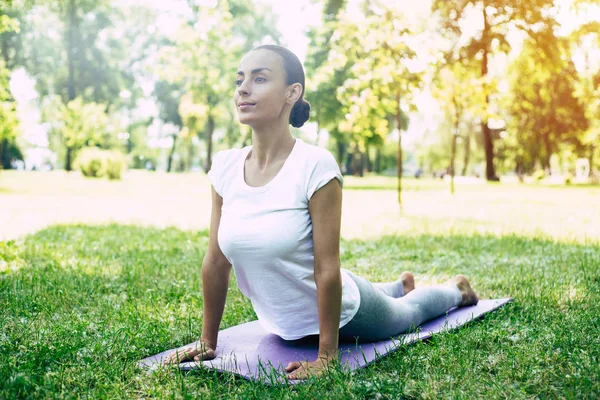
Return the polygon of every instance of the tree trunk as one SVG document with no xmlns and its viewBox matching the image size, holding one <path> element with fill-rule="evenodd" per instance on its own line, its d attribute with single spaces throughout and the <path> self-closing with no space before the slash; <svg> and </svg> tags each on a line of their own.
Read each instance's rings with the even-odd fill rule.
<svg viewBox="0 0 600 400">
<path fill-rule="evenodd" d="M 519 181 L 520 184 L 524 183 L 524 170 L 522 161 L 520 156 L 518 156 L 516 160 L 516 164 L 515 171 L 518 177 Z"/>
<path fill-rule="evenodd" d="M 486 179 L 489 181 L 500 181 L 496 175 L 494 165 L 494 155 L 491 131 L 488 125 L 487 116 L 483 116 L 481 124 L 481 129 L 484 143 L 484 147 L 486 159 Z M 487 7 L 484 0 L 483 5 L 483 10 L 484 28 L 482 36 L 483 48 L 483 55 L 481 76 L 485 79 L 488 73 L 488 62 L 490 27 L 487 17 L 486 10 Z M 485 103 L 486 107 L 484 108 L 487 110 L 489 106 L 489 97 L 486 93 Z"/>
<path fill-rule="evenodd" d="M 548 174 L 548 175 L 552 175 L 552 173 L 550 161 L 552 153 L 551 145 L 550 142 L 549 133 L 547 133 L 542 136 L 545 149 L 544 166 L 544 168 Z"/>
<path fill-rule="evenodd" d="M 374 168 L 376 173 L 381 173 L 381 146 L 377 146 L 376 150 L 375 163 Z"/>
<path fill-rule="evenodd" d="M 70 0 L 68 7 L 68 17 L 67 40 L 67 47 L 68 69 L 68 101 L 75 100 L 74 75 L 74 32 L 77 23 L 76 19 L 75 8 L 76 8 L 74 0 Z"/>
<path fill-rule="evenodd" d="M 74 150 L 72 146 L 68 146 L 66 147 L 65 160 L 65 170 L 68 171 L 72 171 L 73 152 Z"/>
<path fill-rule="evenodd" d="M 369 173 L 373 172 L 373 168 L 372 161 L 370 155 L 370 148 L 367 144 L 365 154 L 366 168 Z"/>
<path fill-rule="evenodd" d="M 187 167 L 187 171 L 191 171 L 193 165 L 194 147 L 192 139 L 191 140 L 191 136 L 188 144 L 188 148 Z"/>
<path fill-rule="evenodd" d="M 10 148 L 8 139 L 5 138 L 0 141 L 0 169 L 11 169 L 12 167 L 10 157 Z M 2 39 L 2 55 L 5 63 L 5 67 L 9 72 L 12 68 L 9 62 L 9 57 L 8 53 L 9 45 L 8 47 L 9 33 L 5 33 L 1 35 Z M 3 100 L 6 102 L 14 102 L 14 99 L 9 89 L 7 92 L 7 98 Z"/>
<path fill-rule="evenodd" d="M 69 0 L 68 7 L 68 14 L 67 39 L 67 50 L 68 72 L 67 86 L 68 92 L 68 99 L 67 103 L 75 99 L 74 74 L 74 31 L 77 24 L 75 10 L 75 4 L 74 0 Z M 65 171 L 71 171 L 73 158 L 74 146 L 67 146 L 65 160 Z"/>
<path fill-rule="evenodd" d="M 356 176 L 362 176 L 362 173 L 360 163 L 360 156 L 361 158 L 360 152 L 357 148 L 353 151 L 352 158 L 352 163 L 353 175 Z"/>
<path fill-rule="evenodd" d="M 589 155 L 588 159 L 589 161 L 589 174 L 590 176 L 593 175 L 594 167 L 594 162 L 595 148 L 594 144 L 590 144 Z"/>
<path fill-rule="evenodd" d="M 451 147 L 450 164 L 448 170 L 449 168 L 449 172 L 451 179 L 451 194 L 454 194 L 454 178 L 456 149 L 457 145 L 458 131 L 458 123 L 456 123 L 455 129 L 456 129 L 455 133 L 453 135 Z"/>
<path fill-rule="evenodd" d="M 400 93 L 399 88 L 396 94 L 396 113 L 395 117 L 396 123 L 396 127 L 398 131 L 398 138 L 397 161 L 397 167 L 398 185 L 397 189 L 398 197 L 398 202 L 401 208 L 402 206 L 402 200 L 401 196 L 402 192 L 403 157 L 402 151 L 401 128 L 401 122 Z"/>
<path fill-rule="evenodd" d="M 466 176 L 468 172 L 468 166 L 470 159 L 470 148 L 471 136 L 469 132 L 467 131 L 466 135 L 464 137 L 465 142 L 464 147 L 464 159 L 463 163 L 462 176 Z"/>
<path fill-rule="evenodd" d="M 344 163 L 345 146 L 344 143 L 339 140 L 337 140 L 337 161 L 340 166 Z"/>
<path fill-rule="evenodd" d="M 7 170 L 12 168 L 10 156 L 10 147 L 8 139 L 5 138 L 0 141 L 0 168 L 3 169 Z"/>
<path fill-rule="evenodd" d="M 212 162 L 212 148 L 213 146 L 212 139 L 215 127 L 215 122 L 211 112 L 209 110 L 206 128 L 206 135 L 207 155 L 206 162 L 204 168 L 207 174 L 211 168 Z"/>
<path fill-rule="evenodd" d="M 366 166 L 366 153 L 364 152 L 360 152 L 360 177 L 363 177 Z"/>
<path fill-rule="evenodd" d="M 177 142 L 177 135 L 172 135 L 173 141 L 172 147 L 169 155 L 167 164 L 167 168 L 166 173 L 171 172 L 173 160 Z"/>
</svg>

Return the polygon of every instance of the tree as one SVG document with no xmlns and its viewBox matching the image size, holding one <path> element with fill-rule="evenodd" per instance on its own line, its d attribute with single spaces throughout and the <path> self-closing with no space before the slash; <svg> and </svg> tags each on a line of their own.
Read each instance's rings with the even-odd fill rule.
<svg viewBox="0 0 600 400">
<path fill-rule="evenodd" d="M 207 109 L 203 104 L 197 104 L 193 102 L 192 95 L 186 93 L 181 99 L 179 106 L 179 114 L 181 115 L 184 128 L 181 133 L 181 137 L 184 141 L 188 151 L 187 164 L 188 171 L 192 167 L 193 149 L 193 137 L 199 136 L 206 123 Z"/>
<path fill-rule="evenodd" d="M 122 107 L 123 101 L 119 94 L 126 87 L 133 92 L 134 80 L 132 74 L 123 66 L 128 54 L 122 43 L 126 42 L 110 35 L 111 29 L 119 29 L 113 24 L 119 20 L 119 10 L 112 7 L 110 0 L 38 0 L 27 14 L 31 24 L 27 39 L 23 43 L 21 62 L 31 76 L 36 79 L 38 91 L 42 99 L 56 94 L 61 97 L 63 104 L 67 104 L 79 97 L 84 102 L 105 104 L 105 113 L 113 106 Z M 74 149 L 66 145 L 64 166 L 67 171 L 71 170 L 74 157 Z"/>
<path fill-rule="evenodd" d="M 486 158 L 486 179 L 491 180 L 498 180 L 494 164 L 494 144 L 492 130 L 488 124 L 489 118 L 490 97 L 494 89 L 490 84 L 488 77 L 489 67 L 488 62 L 494 51 L 507 52 L 510 47 L 506 38 L 509 31 L 516 28 L 523 31 L 533 39 L 538 47 L 543 51 L 553 46 L 551 32 L 556 23 L 551 18 L 550 10 L 554 4 L 553 0 L 532 0 L 528 1 L 512 0 L 435 0 L 432 4 L 432 9 L 441 19 L 440 31 L 446 36 L 453 35 L 458 36 L 462 35 L 461 25 L 464 21 L 464 17 L 470 14 L 479 13 L 482 29 L 479 35 L 469 38 L 468 43 L 457 50 L 462 54 L 461 58 L 476 59 L 481 63 L 482 90 L 485 94 L 485 110 L 481 116 L 481 130 L 483 138 Z"/>
<path fill-rule="evenodd" d="M 467 123 L 467 133 L 469 126 L 467 121 L 475 115 L 481 115 L 481 106 L 485 103 L 481 92 L 476 89 L 481 86 L 476 74 L 476 70 L 470 60 L 459 59 L 448 64 L 442 65 L 438 73 L 438 79 L 436 79 L 436 86 L 433 91 L 434 96 L 438 99 L 445 112 L 446 118 L 452 130 L 449 163 L 447 171 L 451 178 L 451 193 L 454 193 L 455 160 L 457 152 L 457 143 L 460 138 L 469 138 L 468 133 L 464 134 L 461 133 L 461 125 Z"/>
<path fill-rule="evenodd" d="M 305 93 L 306 98 L 311 104 L 312 119 L 317 125 L 317 144 L 320 131 L 324 128 L 336 142 L 337 163 L 342 166 L 345 152 L 348 141 L 346 137 L 338 128 L 338 122 L 343 120 L 345 116 L 342 109 L 342 105 L 338 99 L 336 91 L 348 77 L 350 63 L 337 69 L 326 79 L 315 79 L 320 70 L 327 62 L 331 53 L 331 39 L 336 29 L 340 14 L 344 9 L 346 0 L 327 0 L 323 10 L 322 19 L 322 24 L 310 27 L 307 33 L 309 40 L 307 56 L 304 64 L 307 78 L 307 87 Z"/>
<path fill-rule="evenodd" d="M 360 17 L 360 21 L 348 13 L 343 13 L 330 40 L 331 52 L 327 62 L 320 70 L 316 78 L 317 82 L 323 82 L 331 79 L 339 69 L 345 70 L 346 78 L 336 93 L 344 118 L 338 122 L 337 128 L 360 153 L 365 153 L 369 144 L 381 145 L 389 133 L 395 129 L 398 133 L 398 152 L 397 156 L 398 178 L 398 200 L 401 205 L 402 150 L 401 133 L 406 127 L 407 119 L 401 107 L 402 103 L 412 106 L 410 100 L 412 93 L 422 82 L 421 73 L 412 69 L 410 62 L 415 56 L 415 51 L 409 46 L 407 38 L 412 35 L 411 26 L 402 16 L 400 7 L 388 1 L 363 2 L 363 8 L 366 15 Z"/>
<path fill-rule="evenodd" d="M 182 117 L 179 111 L 179 104 L 181 96 L 185 89 L 181 85 L 164 81 L 159 81 L 155 83 L 153 93 L 157 101 L 159 108 L 159 117 L 163 122 L 174 124 L 180 131 L 183 126 Z M 172 163 L 179 136 L 178 132 L 170 135 L 173 141 L 167 162 L 167 172 L 170 172 L 172 168 Z"/>
<path fill-rule="evenodd" d="M 3 50 L 3 56 L 0 60 L 0 166 L 5 169 L 11 168 L 11 162 L 13 157 L 20 154 L 15 142 L 19 131 L 16 110 L 16 104 L 9 87 L 10 70 L 6 67 L 7 65 L 8 53 Z M 4 43 L 5 34 L 19 31 L 19 26 L 18 21 L 6 15 L 0 13 L 0 34 Z"/>
<path fill-rule="evenodd" d="M 74 161 L 78 151 L 85 146 L 94 146 L 101 145 L 104 139 L 104 134 L 109 123 L 109 119 L 105 111 L 107 105 L 87 102 L 85 102 L 80 96 L 64 105 L 59 96 L 54 96 L 47 98 L 46 103 L 43 109 L 43 119 L 50 124 L 51 143 L 54 150 L 60 153 L 63 149 L 71 155 L 64 159 L 70 162 Z M 72 160 L 68 157 L 73 157 Z"/>
<path fill-rule="evenodd" d="M 596 150 L 600 141 L 600 65 L 593 66 L 590 62 L 590 54 L 593 48 L 596 52 L 600 46 L 600 23 L 593 21 L 585 24 L 577 28 L 569 37 L 571 44 L 572 52 L 579 51 L 583 53 L 584 57 L 584 64 L 581 71 L 579 80 L 576 84 L 576 96 L 585 107 L 585 116 L 588 122 L 589 127 L 582 139 L 582 144 L 587 147 L 589 153 L 585 156 L 588 158 L 591 171 L 594 167 Z"/>
<path fill-rule="evenodd" d="M 540 52 L 536 43 L 528 39 L 524 44 L 522 52 L 510 68 L 511 84 L 511 94 L 506 102 L 509 114 L 508 123 L 509 131 L 512 135 L 517 170 L 532 171 L 536 160 L 550 173 L 550 156 L 560 151 L 561 146 L 568 145 L 580 153 L 583 148 L 582 141 L 583 133 L 589 128 L 583 104 L 575 95 L 575 85 L 579 78 L 566 44 L 566 40 L 561 40 L 562 45 L 556 48 L 559 54 Z"/>
</svg>

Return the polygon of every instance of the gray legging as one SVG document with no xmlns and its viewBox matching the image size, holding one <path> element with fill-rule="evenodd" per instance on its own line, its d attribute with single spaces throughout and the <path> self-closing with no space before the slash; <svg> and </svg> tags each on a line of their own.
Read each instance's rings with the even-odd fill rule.
<svg viewBox="0 0 600 400">
<path fill-rule="evenodd" d="M 455 306 L 458 306 L 462 299 L 461 293 L 456 285 L 437 285 L 417 288 L 404 296 L 402 284 L 400 280 L 388 283 L 372 283 L 367 280 L 348 271 L 349 274 L 356 283 L 360 293 L 360 305 L 356 314 L 350 322 L 340 328 L 339 335 L 340 341 L 375 341 L 384 340 L 415 328 L 424 322 L 442 315 Z"/>
</svg>

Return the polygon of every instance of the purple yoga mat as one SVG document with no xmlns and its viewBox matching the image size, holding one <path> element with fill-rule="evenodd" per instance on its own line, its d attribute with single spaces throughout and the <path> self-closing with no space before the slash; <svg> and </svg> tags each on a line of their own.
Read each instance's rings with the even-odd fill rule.
<svg viewBox="0 0 600 400">
<path fill-rule="evenodd" d="M 318 341 L 314 339 L 302 339 L 291 341 L 286 341 L 275 335 L 266 332 L 256 320 L 220 331 L 216 359 L 199 362 L 184 362 L 179 364 L 180 369 L 187 370 L 205 367 L 219 371 L 232 373 L 247 379 L 272 384 L 285 382 L 298 383 L 303 381 L 288 381 L 285 377 L 284 367 L 291 361 L 315 360 L 318 352 Z M 453 329 L 494 310 L 508 303 L 513 298 L 480 300 L 476 306 L 453 308 L 445 315 L 429 321 L 421 325 L 416 332 L 399 335 L 393 339 L 369 343 L 340 343 L 340 360 L 343 368 L 355 369 L 364 367 L 393 351 L 402 344 L 409 344 L 429 338 L 434 334 Z M 140 367 L 153 369 L 162 365 L 162 359 L 174 351 L 195 343 L 195 341 L 187 345 L 165 351 L 138 361 Z"/>
</svg>

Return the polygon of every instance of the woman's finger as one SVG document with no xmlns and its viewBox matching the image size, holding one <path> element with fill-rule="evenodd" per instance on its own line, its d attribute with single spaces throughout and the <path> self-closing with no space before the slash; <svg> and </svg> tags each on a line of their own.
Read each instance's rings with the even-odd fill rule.
<svg viewBox="0 0 600 400">
<path fill-rule="evenodd" d="M 179 363 L 184 360 L 193 357 L 198 352 L 192 347 L 187 347 L 182 349 L 176 349 L 165 359 L 164 364 Z"/>
</svg>

